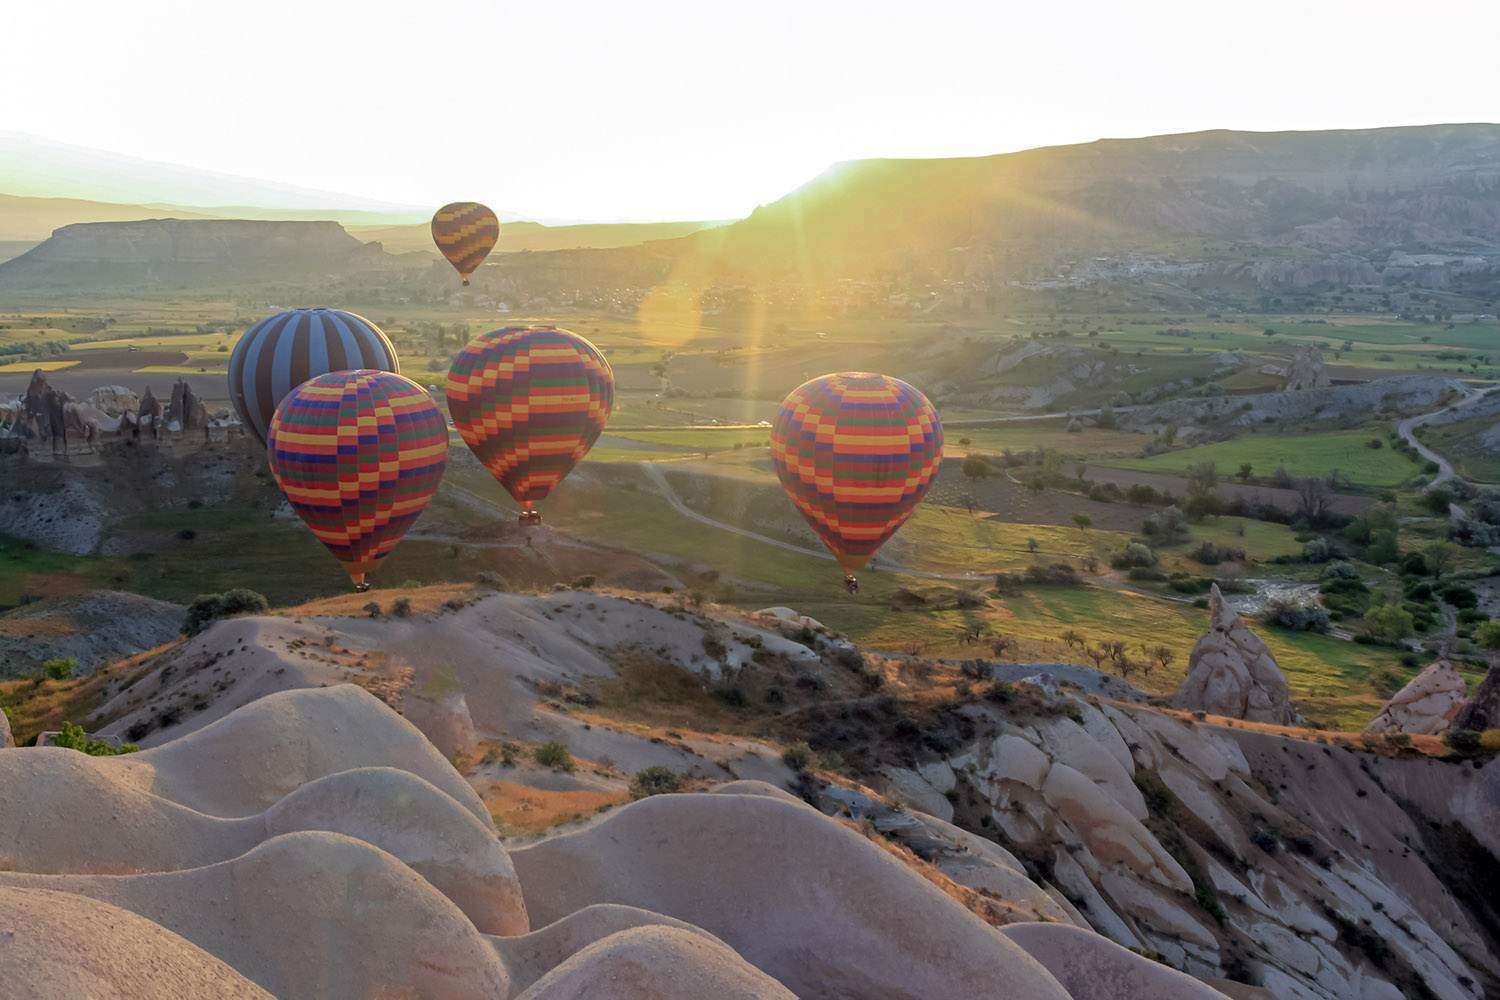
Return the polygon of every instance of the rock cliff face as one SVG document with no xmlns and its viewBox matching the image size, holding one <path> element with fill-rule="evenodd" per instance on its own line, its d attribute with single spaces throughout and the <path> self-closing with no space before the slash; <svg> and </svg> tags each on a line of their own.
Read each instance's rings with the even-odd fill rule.
<svg viewBox="0 0 1500 1000">
<path fill-rule="evenodd" d="M 0 289 L 134 286 L 139 285 L 191 285 L 232 277 L 237 281 L 297 277 L 312 269 L 335 272 L 387 267 L 396 261 L 377 244 L 364 244 L 334 222 L 297 222 L 190 220 L 165 219 L 134 222 L 73 224 L 56 230 L 51 238 L 21 256 L 0 265 Z"/>
<path fill-rule="evenodd" d="M 1173 700 L 1174 707 L 1260 722 L 1287 725 L 1296 723 L 1296 714 L 1290 702 L 1289 689 L 1278 665 L 1266 646 L 1225 602 L 1215 584 L 1210 595 L 1211 629 L 1195 645 L 1190 656 L 1188 674 Z"/>
<path fill-rule="evenodd" d="M 1289 366 L 1285 391 L 1296 391 L 1327 388 L 1332 384 L 1325 369 L 1322 353 L 1316 346 L 1306 345 L 1298 349 Z"/>
<path fill-rule="evenodd" d="M 1402 733 L 1409 734 L 1438 735 L 1446 732 L 1465 703 L 1466 682 L 1447 660 L 1437 660 L 1422 671 L 1387 703 L 1366 728 L 1365 732 L 1387 734 Z"/>
</svg>

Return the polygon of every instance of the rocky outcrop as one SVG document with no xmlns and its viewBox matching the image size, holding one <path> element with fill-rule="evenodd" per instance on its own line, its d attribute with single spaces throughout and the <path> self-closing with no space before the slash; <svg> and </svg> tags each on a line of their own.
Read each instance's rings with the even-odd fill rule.
<svg viewBox="0 0 1500 1000">
<path fill-rule="evenodd" d="M 1447 660 L 1439 659 L 1428 666 L 1386 703 L 1365 729 L 1366 733 L 1383 734 L 1440 735 L 1448 730 L 1464 704 L 1467 691 L 1465 680 Z"/>
<path fill-rule="evenodd" d="M 1454 718 L 1452 728 L 1480 732 L 1490 729 L 1500 728 L 1500 671 L 1493 663 L 1471 700 L 1461 708 Z"/>
<path fill-rule="evenodd" d="M 1317 346 L 1308 344 L 1298 348 L 1287 368 L 1287 377 L 1284 387 L 1285 391 L 1301 391 L 1326 388 L 1332 384 L 1326 371 L 1321 351 Z"/>
<path fill-rule="evenodd" d="M 1294 724 L 1297 718 L 1285 678 L 1268 648 L 1226 603 L 1216 584 L 1209 595 L 1210 631 L 1198 640 L 1190 655 L 1187 675 L 1172 702 L 1174 707 L 1259 722 L 1287 725 Z"/>
<path fill-rule="evenodd" d="M 0 614 L 0 679 L 34 675 L 45 661 L 58 657 L 76 661 L 75 675 L 90 673 L 105 663 L 157 647 L 178 637 L 185 610 L 181 605 L 119 591 L 93 591 L 85 594 L 41 600 Z"/>
<path fill-rule="evenodd" d="M 49 239 L 20 256 L 0 264 L 0 289 L 93 288 L 172 285 L 185 286 L 305 277 L 310 268 L 333 273 L 389 268 L 400 265 L 376 244 L 364 244 L 333 221 L 159 220 L 83 223 L 60 227 Z"/>
<path fill-rule="evenodd" d="M 0 710 L 0 749 L 11 747 L 15 744 L 10 727 L 8 717 L 3 710 Z"/>
</svg>

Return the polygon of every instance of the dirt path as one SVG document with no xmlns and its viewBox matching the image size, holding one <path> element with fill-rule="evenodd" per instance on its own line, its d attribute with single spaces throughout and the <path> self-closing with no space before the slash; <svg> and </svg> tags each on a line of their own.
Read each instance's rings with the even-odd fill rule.
<svg viewBox="0 0 1500 1000">
<path fill-rule="evenodd" d="M 1488 395 L 1464 386 L 1466 396 L 1459 401 L 1434 411 L 1403 419 L 1396 424 L 1397 433 L 1425 460 L 1437 464 L 1439 472 L 1429 484 L 1429 488 L 1438 486 L 1455 477 L 1456 473 L 1449 460 L 1420 441 L 1414 433 L 1415 429 L 1445 414 L 1472 405 Z"/>
</svg>

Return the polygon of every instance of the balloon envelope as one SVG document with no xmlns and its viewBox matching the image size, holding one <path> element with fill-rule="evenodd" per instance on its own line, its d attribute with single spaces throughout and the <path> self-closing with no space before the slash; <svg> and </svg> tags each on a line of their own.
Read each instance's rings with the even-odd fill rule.
<svg viewBox="0 0 1500 1000">
<path fill-rule="evenodd" d="M 249 328 L 234 346 L 229 365 L 228 378 L 230 398 L 242 421 L 262 444 L 266 443 L 268 426 L 279 403 L 293 388 L 314 377 L 333 371 L 367 369 L 399 372 L 398 356 L 389 339 L 372 321 L 353 313 L 332 308 L 291 309 L 263 319 Z"/>
<path fill-rule="evenodd" d="M 371 370 L 326 373 L 296 387 L 281 401 L 270 424 L 268 451 L 271 471 L 294 510 L 343 565 L 357 585 L 393 549 L 435 493 L 446 464 L 449 434 L 440 410 L 422 388 L 398 374 Z"/>
<path fill-rule="evenodd" d="M 511 327 L 488 332 L 474 339 L 454 360 L 445 387 L 452 420 L 471 450 L 520 505 L 528 510 L 555 487 L 596 442 L 608 419 L 613 405 L 614 377 L 608 362 L 589 341 L 568 331 L 552 328 Z"/>
<path fill-rule="evenodd" d="M 443 206 L 434 215 L 431 222 L 431 233 L 439 250 L 458 272 L 465 285 L 469 284 L 468 278 L 481 264 L 493 248 L 499 237 L 500 226 L 498 218 L 487 206 L 473 202 L 458 202 Z"/>
<path fill-rule="evenodd" d="M 783 402 L 772 427 L 771 454 L 778 475 L 789 497 L 849 574 L 864 566 L 910 515 L 929 488 L 941 465 L 943 434 L 937 412 L 921 392 L 901 380 L 878 374 L 851 372 L 820 376 L 793 390 Z"/>
</svg>

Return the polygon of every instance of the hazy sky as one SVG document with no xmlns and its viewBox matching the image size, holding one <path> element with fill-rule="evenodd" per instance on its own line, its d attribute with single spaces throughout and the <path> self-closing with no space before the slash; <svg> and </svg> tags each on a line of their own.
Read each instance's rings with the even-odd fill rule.
<svg viewBox="0 0 1500 1000">
<path fill-rule="evenodd" d="M 1345 0 L 984 2 L 711 2 L 500 2 L 496 0 L 128 0 L 11 0 L 0 4 L 0 127 L 92 147 L 407 204 L 474 198 L 501 207 L 556 217 L 614 219 L 733 218 L 779 196 L 840 159 L 981 154 L 1048 144 L 1209 128 L 1301 129 L 1500 119 L 1500 0 L 1428 0 L 1419 4 Z"/>
</svg>

